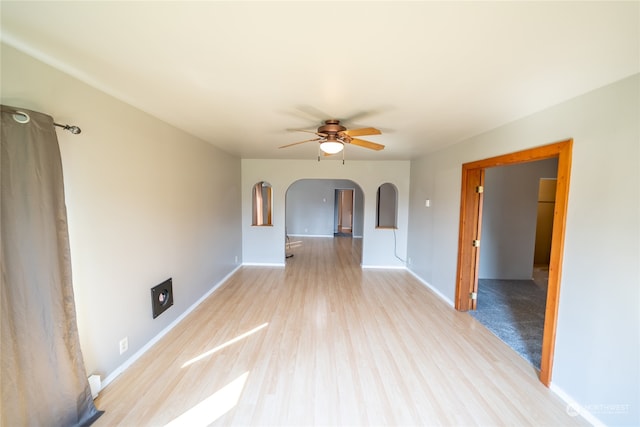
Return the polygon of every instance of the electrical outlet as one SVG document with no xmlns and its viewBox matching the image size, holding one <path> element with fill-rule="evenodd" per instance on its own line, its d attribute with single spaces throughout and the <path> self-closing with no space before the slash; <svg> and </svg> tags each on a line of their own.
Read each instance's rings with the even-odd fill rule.
<svg viewBox="0 0 640 427">
<path fill-rule="evenodd" d="M 235 256 L 235 262 L 237 265 L 238 261 L 238 256 Z"/>
<path fill-rule="evenodd" d="M 128 349 L 128 337 L 126 337 L 119 341 L 119 348 L 120 354 L 121 354 L 125 353 Z"/>
</svg>

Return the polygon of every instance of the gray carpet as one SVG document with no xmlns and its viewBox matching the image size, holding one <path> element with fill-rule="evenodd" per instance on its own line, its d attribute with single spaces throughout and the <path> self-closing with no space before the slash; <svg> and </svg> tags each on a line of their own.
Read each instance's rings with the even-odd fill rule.
<svg viewBox="0 0 640 427">
<path fill-rule="evenodd" d="M 544 313 L 546 302 L 546 290 L 538 286 L 531 280 L 507 280 L 479 279 L 478 292 L 477 310 L 468 312 L 499 338 L 506 343 L 538 369 L 540 368 L 542 338 L 544 323 Z"/>
</svg>

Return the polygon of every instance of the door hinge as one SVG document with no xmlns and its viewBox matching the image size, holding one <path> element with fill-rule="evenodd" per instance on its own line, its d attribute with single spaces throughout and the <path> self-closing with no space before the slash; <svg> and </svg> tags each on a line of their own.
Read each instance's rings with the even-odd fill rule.
<svg viewBox="0 0 640 427">
<path fill-rule="evenodd" d="M 480 247 L 480 240 L 473 240 L 472 242 L 472 246 L 475 247 Z"/>
<path fill-rule="evenodd" d="M 477 292 L 470 292 L 469 297 L 472 300 L 477 300 Z"/>
<path fill-rule="evenodd" d="M 479 194 L 483 193 L 484 189 L 484 187 L 482 186 L 476 186 L 475 191 Z"/>
</svg>

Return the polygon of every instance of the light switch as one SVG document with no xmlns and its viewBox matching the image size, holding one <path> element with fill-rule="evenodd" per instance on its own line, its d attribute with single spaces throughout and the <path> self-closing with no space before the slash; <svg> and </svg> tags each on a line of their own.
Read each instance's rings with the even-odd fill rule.
<svg viewBox="0 0 640 427">
<path fill-rule="evenodd" d="M 431 202 L 430 199 L 426 199 L 425 202 L 425 207 L 429 207 L 431 206 Z"/>
</svg>

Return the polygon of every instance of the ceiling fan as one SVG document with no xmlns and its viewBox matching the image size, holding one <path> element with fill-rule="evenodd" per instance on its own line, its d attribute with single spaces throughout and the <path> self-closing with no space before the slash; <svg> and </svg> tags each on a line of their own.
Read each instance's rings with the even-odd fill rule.
<svg viewBox="0 0 640 427">
<path fill-rule="evenodd" d="M 381 131 L 372 127 L 356 129 L 348 129 L 344 126 L 340 124 L 340 120 L 336 119 L 328 119 L 315 131 L 296 129 L 296 131 L 314 133 L 318 137 L 311 139 L 297 142 L 277 147 L 280 148 L 285 148 L 308 142 L 316 141 L 320 144 L 319 149 L 327 156 L 339 153 L 344 149 L 345 144 L 350 144 L 378 151 L 384 149 L 384 145 L 360 139 L 354 137 L 369 135 L 380 135 Z"/>
</svg>

